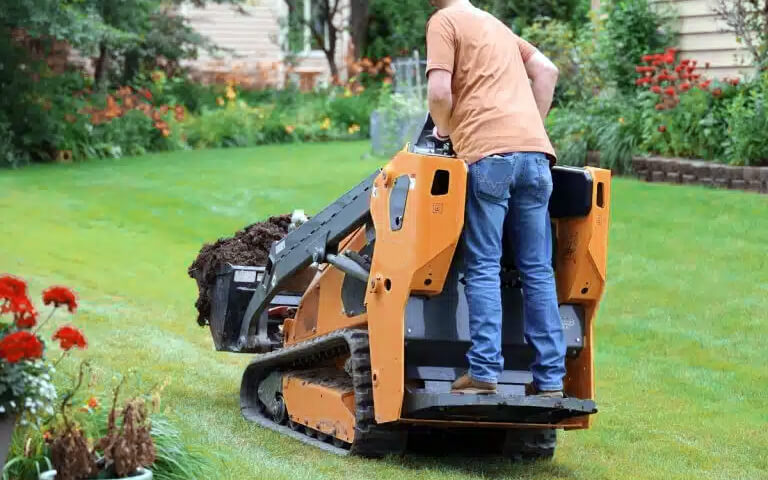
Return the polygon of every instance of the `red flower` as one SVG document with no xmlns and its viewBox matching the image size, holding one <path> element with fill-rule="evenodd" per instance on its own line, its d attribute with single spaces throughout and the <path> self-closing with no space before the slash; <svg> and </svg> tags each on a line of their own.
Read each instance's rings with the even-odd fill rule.
<svg viewBox="0 0 768 480">
<path fill-rule="evenodd" d="M 689 65 L 691 61 L 688 59 L 684 59 L 679 63 L 684 66 L 685 66 Z"/>
<path fill-rule="evenodd" d="M 711 84 L 712 80 L 708 80 L 702 83 L 698 86 L 702 89 L 708 89 Z"/>
<path fill-rule="evenodd" d="M 655 55 L 648 54 L 643 56 L 642 57 L 642 61 L 647 63 L 652 61 L 656 58 Z"/>
<path fill-rule="evenodd" d="M 64 350 L 69 350 L 75 346 L 81 349 L 85 349 L 87 346 L 87 342 L 83 334 L 77 328 L 70 326 L 63 326 L 56 331 L 51 339 L 60 341 L 60 347 Z"/>
<path fill-rule="evenodd" d="M 0 277 L 0 300 L 5 300 L 12 304 L 22 298 L 26 298 L 26 283 L 22 280 L 16 277 L 8 275 Z M 2 313 L 7 313 L 11 308 L 4 305 L 3 308 Z"/>
<path fill-rule="evenodd" d="M 14 316 L 14 321 L 19 328 L 33 328 L 36 324 L 38 313 L 27 297 L 24 297 L 22 301 L 15 305 Z"/>
<path fill-rule="evenodd" d="M 681 64 L 675 67 L 675 71 L 676 73 L 680 73 L 684 68 L 685 70 L 685 65 Z"/>
<path fill-rule="evenodd" d="M 680 85 L 680 87 L 681 91 L 686 92 L 691 89 L 691 84 L 687 82 L 686 82 Z"/>
<path fill-rule="evenodd" d="M 152 98 L 152 93 L 147 89 L 143 89 L 141 93 L 147 100 L 151 100 L 153 97 Z"/>
<path fill-rule="evenodd" d="M 720 88 L 716 88 L 712 93 L 714 97 L 720 97 L 722 94 L 722 89 Z"/>
<path fill-rule="evenodd" d="M 23 359 L 27 359 L 42 358 L 43 346 L 36 336 L 29 332 L 25 331 L 20 331 L 8 335 L 0 341 L 0 357 L 11 363 L 15 363 Z"/>
<path fill-rule="evenodd" d="M 658 127 L 658 131 L 662 133 L 666 132 L 667 131 L 667 127 L 665 125 L 661 125 Z"/>
<path fill-rule="evenodd" d="M 653 93 L 660 94 L 662 93 L 662 89 L 660 86 L 656 85 L 652 87 L 651 90 Z"/>
<path fill-rule="evenodd" d="M 738 78 L 733 78 L 735 79 L 731 79 L 729 83 L 733 86 L 738 86 L 739 82 L 740 84 L 740 79 Z"/>
<path fill-rule="evenodd" d="M 671 87 L 667 87 L 664 91 L 665 94 L 669 96 L 674 96 L 676 92 L 675 88 L 670 86 Z"/>
<path fill-rule="evenodd" d="M 55 307 L 59 307 L 61 305 L 66 305 L 70 313 L 74 313 L 77 308 L 77 302 L 75 294 L 68 288 L 63 286 L 53 286 L 43 292 L 43 301 L 46 306 L 53 303 Z"/>
</svg>

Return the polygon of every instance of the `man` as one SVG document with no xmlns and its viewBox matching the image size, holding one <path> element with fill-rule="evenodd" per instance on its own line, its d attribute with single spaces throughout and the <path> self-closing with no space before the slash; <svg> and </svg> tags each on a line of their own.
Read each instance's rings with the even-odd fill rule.
<svg viewBox="0 0 768 480">
<path fill-rule="evenodd" d="M 559 71 L 545 56 L 491 15 L 472 6 L 468 0 L 429 0 L 438 10 L 430 19 L 427 29 L 427 66 L 429 109 L 436 126 L 433 134 L 442 140 L 450 136 L 457 155 L 469 164 L 464 241 L 466 291 L 469 308 L 471 344 L 468 354 L 469 372 L 454 382 L 452 390 L 457 393 L 494 393 L 504 365 L 501 349 L 502 317 L 500 283 L 500 264 L 505 217 L 509 214 L 517 264 L 523 286 L 526 339 L 537 354 L 531 367 L 533 382 L 529 393 L 549 397 L 561 397 L 565 372 L 565 344 L 551 263 L 551 231 L 547 206 L 553 188 L 549 162 L 556 156 L 543 125 L 550 108 Z"/>
</svg>

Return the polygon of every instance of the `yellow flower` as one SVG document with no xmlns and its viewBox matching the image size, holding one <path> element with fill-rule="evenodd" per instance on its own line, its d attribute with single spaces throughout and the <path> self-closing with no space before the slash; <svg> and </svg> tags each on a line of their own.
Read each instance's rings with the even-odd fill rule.
<svg viewBox="0 0 768 480">
<path fill-rule="evenodd" d="M 350 135 L 360 131 L 360 126 L 356 124 L 353 124 L 348 127 L 348 132 Z"/>
<path fill-rule="evenodd" d="M 226 98 L 230 100 L 234 100 L 235 99 L 237 95 L 234 89 L 231 85 L 228 85 L 226 89 L 226 93 L 225 94 Z"/>
<path fill-rule="evenodd" d="M 345 88 L 344 95 L 344 97 L 350 97 L 352 96 L 352 92 L 349 88 Z"/>
<path fill-rule="evenodd" d="M 295 127 L 291 125 L 286 125 L 285 128 L 286 133 L 291 134 L 295 131 Z"/>
<path fill-rule="evenodd" d="M 618 120 L 619 124 L 623 124 L 622 125 L 626 122 L 625 121 L 624 117 L 620 117 Z"/>
<path fill-rule="evenodd" d="M 321 128 L 324 130 L 328 130 L 331 126 L 331 119 L 328 117 L 326 117 L 321 124 Z"/>
<path fill-rule="evenodd" d="M 225 104 L 225 100 L 221 97 L 217 97 L 216 101 L 217 105 L 222 106 Z"/>
</svg>

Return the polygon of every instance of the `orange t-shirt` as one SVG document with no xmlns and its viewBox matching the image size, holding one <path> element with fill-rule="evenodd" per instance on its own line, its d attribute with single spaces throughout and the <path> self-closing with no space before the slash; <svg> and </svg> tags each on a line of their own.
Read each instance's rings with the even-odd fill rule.
<svg viewBox="0 0 768 480">
<path fill-rule="evenodd" d="M 536 51 L 535 47 L 514 34 L 507 26 L 490 14 L 474 7 L 462 5 L 441 9 L 432 16 L 427 27 L 427 76 L 434 68 L 452 72 L 453 109 L 451 115 L 451 137 L 456 154 L 469 164 L 489 155 L 514 152 L 540 152 L 556 157 L 538 110 L 524 64 Z"/>
</svg>

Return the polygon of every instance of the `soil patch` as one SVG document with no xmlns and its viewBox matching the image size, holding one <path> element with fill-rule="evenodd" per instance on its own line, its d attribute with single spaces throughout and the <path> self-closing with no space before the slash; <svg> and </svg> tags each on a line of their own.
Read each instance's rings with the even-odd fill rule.
<svg viewBox="0 0 768 480">
<path fill-rule="evenodd" d="M 189 276 L 195 279 L 198 285 L 199 295 L 195 305 L 198 311 L 198 324 L 204 326 L 208 324 L 211 307 L 210 302 L 210 290 L 213 286 L 218 268 L 227 263 L 235 265 L 248 266 L 261 266 L 266 265 L 270 249 L 273 243 L 282 239 L 287 235 L 291 221 L 291 215 L 271 216 L 267 221 L 255 223 L 235 233 L 233 237 L 220 239 L 212 244 L 205 244 L 188 270 Z"/>
</svg>

